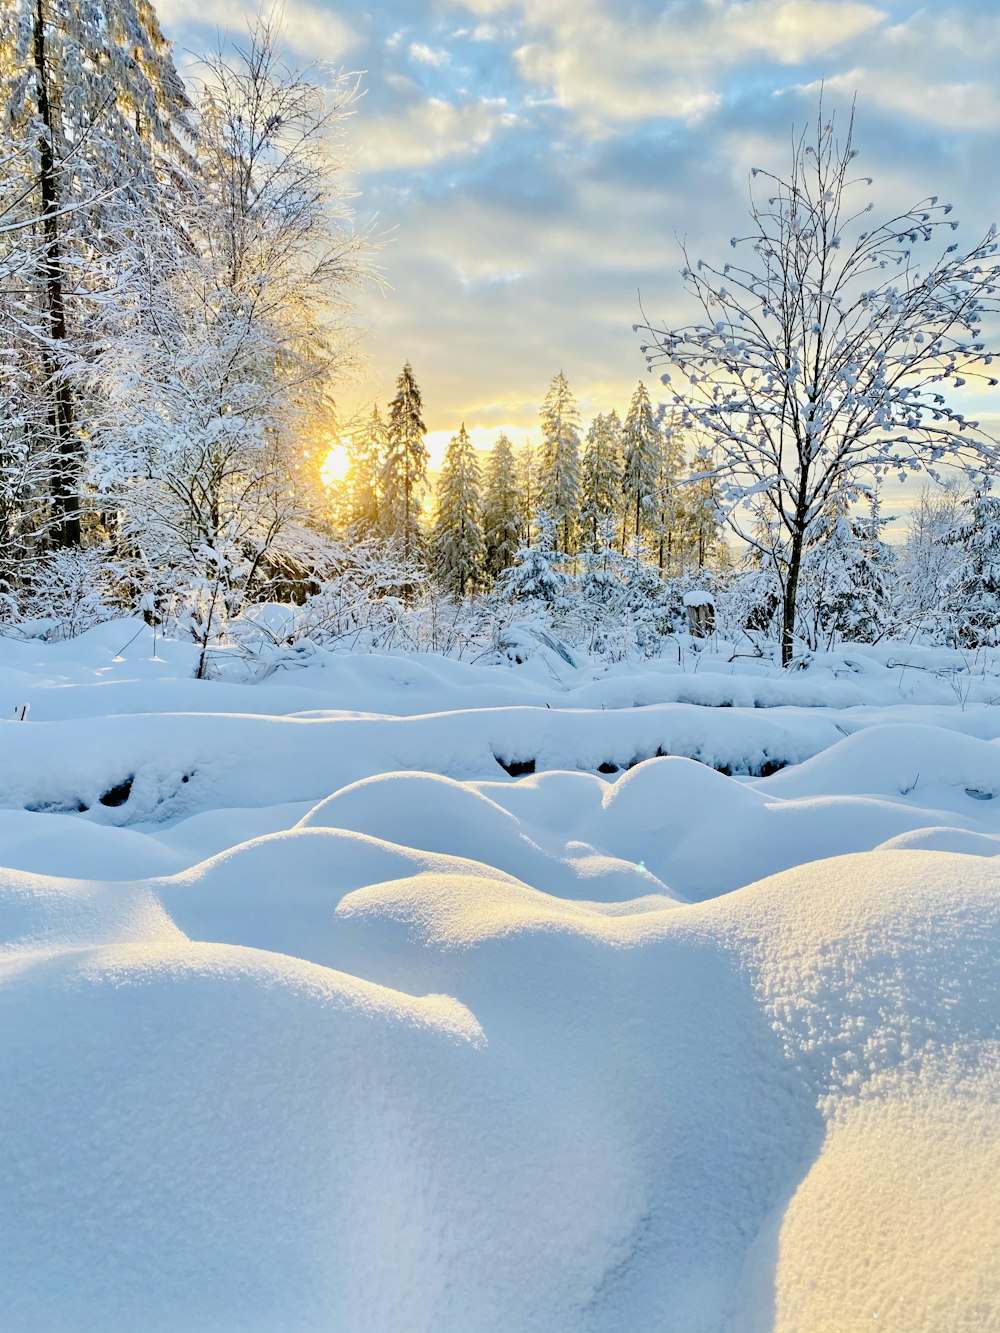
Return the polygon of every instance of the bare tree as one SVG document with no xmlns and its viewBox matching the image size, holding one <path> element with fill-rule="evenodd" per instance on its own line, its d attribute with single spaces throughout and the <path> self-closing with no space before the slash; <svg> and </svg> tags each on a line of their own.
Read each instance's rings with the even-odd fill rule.
<svg viewBox="0 0 1000 1333">
<path fill-rule="evenodd" d="M 872 181 L 852 176 L 854 111 L 841 144 L 821 105 L 814 130 L 796 140 L 787 179 L 755 168 L 750 175 L 750 232 L 730 243 L 747 258 L 718 266 L 685 255 L 684 279 L 702 311 L 698 321 L 677 329 L 642 324 L 649 364 L 669 365 L 683 383 L 672 399 L 700 448 L 700 476 L 716 476 L 718 500 L 733 530 L 772 565 L 782 593 L 782 663 L 793 657 L 797 594 L 803 554 L 833 508 L 861 498 L 883 474 L 925 470 L 932 476 L 940 459 L 974 468 L 995 460 L 994 442 L 945 400 L 945 387 L 959 388 L 974 376 L 996 386 L 982 334 L 983 319 L 996 310 L 1000 278 L 995 227 L 966 253 L 937 239 L 959 225 L 934 195 L 879 223 L 862 194 Z M 918 263 L 919 247 L 929 246 L 929 263 Z"/>
<path fill-rule="evenodd" d="M 332 383 L 351 361 L 350 295 L 364 277 L 363 240 L 350 226 L 338 146 L 358 85 L 355 77 L 336 78 L 329 94 L 305 73 L 287 70 L 277 55 L 277 31 L 261 16 L 232 59 L 212 58 L 199 104 L 199 189 L 158 227 L 150 226 L 135 264 L 146 280 L 119 309 L 120 328 L 101 358 L 99 371 L 110 412 L 99 424 L 100 449 L 90 478 L 117 516 L 119 539 L 155 569 L 169 568 L 199 596 L 198 625 L 206 643 L 245 602 L 321 568 L 325 502 L 318 468 L 335 427 Z"/>
</svg>

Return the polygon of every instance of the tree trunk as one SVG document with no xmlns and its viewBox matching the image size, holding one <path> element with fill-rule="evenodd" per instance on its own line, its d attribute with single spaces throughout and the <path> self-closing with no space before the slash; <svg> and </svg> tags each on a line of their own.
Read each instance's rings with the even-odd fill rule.
<svg viewBox="0 0 1000 1333">
<path fill-rule="evenodd" d="M 42 276 L 50 345 L 44 350 L 43 361 L 51 395 L 49 420 L 56 449 L 52 486 L 52 499 L 56 520 L 54 539 L 62 547 L 80 546 L 79 485 L 81 445 L 74 431 L 73 402 L 69 384 L 60 372 L 58 349 L 66 344 L 65 297 L 62 278 L 62 254 L 57 213 L 60 202 L 55 165 L 53 125 L 46 64 L 44 0 L 36 0 L 33 36 L 33 53 L 37 79 L 37 105 L 43 132 L 39 141 L 39 182 L 45 243 Z"/>
<path fill-rule="evenodd" d="M 796 618 L 797 591 L 803 548 L 803 532 L 801 526 L 796 524 L 792 539 L 788 571 L 783 595 L 782 638 L 781 645 L 782 667 L 787 667 L 792 659 L 794 648 L 794 630 Z"/>
</svg>

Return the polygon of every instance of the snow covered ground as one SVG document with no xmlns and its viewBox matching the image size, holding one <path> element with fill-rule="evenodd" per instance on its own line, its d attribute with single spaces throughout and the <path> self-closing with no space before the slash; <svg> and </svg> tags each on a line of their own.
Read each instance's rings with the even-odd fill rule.
<svg viewBox="0 0 1000 1333">
<path fill-rule="evenodd" d="M 0 1275 L 5 1327 L 22 1333 L 233 1330 L 333 1333 L 849 1333 L 863 1329 L 944 1333 L 1000 1327 L 1000 663 L 896 644 L 819 656 L 791 675 L 716 648 L 644 665 L 570 664 L 541 646 L 518 666 L 306 651 L 257 684 L 193 680 L 196 651 L 120 621 L 60 644 L 0 639 L 0 719 L 29 704 L 28 720 L 0 724 Z"/>
</svg>

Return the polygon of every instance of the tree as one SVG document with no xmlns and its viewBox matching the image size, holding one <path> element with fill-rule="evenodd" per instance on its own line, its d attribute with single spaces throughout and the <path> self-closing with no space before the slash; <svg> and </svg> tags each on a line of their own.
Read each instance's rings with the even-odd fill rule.
<svg viewBox="0 0 1000 1333">
<path fill-rule="evenodd" d="M 668 412 L 662 405 L 656 414 L 660 440 L 655 502 L 655 530 L 657 553 L 657 564 L 662 576 L 679 572 L 683 560 L 682 545 L 682 528 L 686 528 L 686 515 L 691 503 L 690 486 L 682 487 L 680 483 L 684 470 L 683 437 L 676 419 L 676 412 Z"/>
<path fill-rule="evenodd" d="M 515 601 L 540 601 L 549 606 L 554 605 L 566 590 L 569 581 L 567 575 L 558 569 L 558 565 L 565 561 L 566 556 L 556 548 L 557 531 L 555 520 L 543 509 L 537 516 L 537 537 L 534 545 L 524 547 L 517 553 L 517 563 L 503 572 L 497 584 L 502 597 Z"/>
<path fill-rule="evenodd" d="M 890 627 L 890 604 L 889 585 L 894 555 L 881 536 L 888 520 L 881 516 L 878 491 L 872 491 L 868 514 L 851 515 L 846 504 L 814 533 L 814 538 L 803 559 L 800 598 L 804 635 L 810 648 L 820 648 L 823 639 L 831 649 L 839 637 L 855 642 L 876 643 Z"/>
<path fill-rule="evenodd" d="M 974 648 L 989 644 L 996 644 L 1000 635 L 1000 498 L 992 494 L 990 477 L 982 476 L 971 494 L 961 502 L 966 516 L 947 541 L 960 547 L 961 557 L 946 590 L 946 606 L 956 627 L 956 637 L 959 643 Z"/>
<path fill-rule="evenodd" d="M 542 439 L 538 475 L 538 488 L 544 499 L 547 511 L 558 527 L 563 552 L 568 555 L 573 554 L 575 530 L 579 506 L 579 412 L 564 374 L 561 370 L 552 380 L 541 410 Z"/>
<path fill-rule="evenodd" d="M 482 521 L 484 545 L 484 571 L 489 579 L 494 579 L 505 569 L 512 565 L 522 544 L 526 515 L 511 442 L 505 434 L 501 432 L 489 454 L 486 463 Z"/>
<path fill-rule="evenodd" d="M 732 526 L 746 542 L 755 542 L 755 523 L 763 516 L 779 539 L 766 552 L 782 592 L 781 654 L 786 666 L 793 655 L 799 575 L 810 536 L 838 501 L 852 502 L 883 473 L 933 472 L 942 458 L 972 467 L 997 458 L 991 443 L 944 398 L 945 385 L 959 388 L 974 374 L 995 385 L 988 368 L 992 358 L 981 339 L 982 318 L 996 307 L 1000 279 L 995 228 L 964 254 L 955 243 L 931 251 L 928 264 L 918 266 L 918 246 L 934 246 L 942 229 L 955 229 L 950 206 L 930 197 L 879 223 L 857 196 L 872 180 L 853 178 L 853 112 L 842 147 L 820 106 L 814 135 L 803 134 L 796 142 L 787 179 L 756 169 L 750 174 L 751 229 L 731 245 L 749 251 L 745 260 L 719 266 L 685 257 L 684 278 L 702 314 L 698 321 L 676 329 L 644 328 L 649 362 L 669 365 L 684 383 L 673 398 L 685 425 L 704 451 L 698 468 L 719 478 L 718 495 Z M 758 177 L 767 185 L 763 198 L 756 193 Z"/>
<path fill-rule="evenodd" d="M 381 480 L 383 531 L 387 536 L 400 540 L 404 561 L 420 548 L 419 522 L 421 489 L 426 485 L 429 454 L 424 441 L 426 430 L 422 417 L 422 398 L 408 360 L 397 380 L 396 393 L 390 407 Z"/>
<path fill-rule="evenodd" d="M 459 602 L 481 577 L 483 554 L 483 536 L 480 518 L 480 473 L 475 451 L 463 423 L 457 435 L 453 436 L 446 451 L 438 487 L 438 504 L 433 529 L 433 569 L 438 580 Z"/>
<path fill-rule="evenodd" d="M 617 412 L 613 410 L 607 414 L 599 414 L 592 423 L 587 434 L 582 457 L 580 522 L 584 540 L 592 553 L 603 547 L 606 521 L 618 513 L 622 492 L 622 426 Z"/>
<path fill-rule="evenodd" d="M 386 428 L 376 404 L 367 422 L 351 435 L 348 445 L 349 467 L 346 479 L 348 491 L 349 522 L 360 536 L 370 536 L 378 528 L 379 516 L 378 484 L 387 446 Z"/>
<path fill-rule="evenodd" d="M 539 490 L 538 477 L 538 451 L 527 440 L 517 452 L 516 461 L 517 478 L 525 520 L 524 542 L 528 548 L 532 543 L 532 527 L 535 522 L 538 509 Z"/>
<path fill-rule="evenodd" d="M 622 490 L 625 502 L 626 524 L 637 545 L 643 528 L 655 522 L 657 490 L 659 481 L 661 444 L 652 406 L 645 385 L 640 381 L 632 397 L 625 421 L 622 438 Z"/>
<path fill-rule="evenodd" d="M 184 190 L 190 168 L 190 104 L 151 6 L 137 0 L 8 0 L 0 33 L 0 113 L 21 147 L 22 203 L 37 218 L 35 261 L 19 274 L 18 293 L 22 324 L 34 342 L 35 393 L 43 402 L 41 451 L 51 457 L 48 504 L 52 512 L 51 535 L 60 546 L 79 546 L 82 537 L 80 503 L 87 433 L 79 426 L 80 367 L 90 363 L 103 307 L 91 297 L 102 278 L 108 287 L 130 272 L 129 243 L 169 186 L 172 199 Z"/>
<path fill-rule="evenodd" d="M 136 259 L 141 279 L 116 306 L 117 328 L 99 358 L 100 385 L 109 407 L 96 421 L 92 480 L 107 511 L 115 514 L 118 544 L 153 569 L 171 569 L 178 586 L 190 585 L 206 633 L 270 584 L 301 580 L 323 565 L 325 499 L 318 470 L 332 415 L 331 382 L 350 355 L 349 337 L 339 319 L 351 287 L 363 277 L 358 238 L 344 223 L 344 193 L 328 147 L 341 131 L 356 83 L 341 79 L 332 99 L 308 77 L 285 68 L 277 57 L 275 30 L 259 19 L 233 58 L 209 61 L 210 82 L 199 106 L 199 188 L 176 204 L 172 219 L 150 217 Z"/>
<path fill-rule="evenodd" d="M 962 546 L 953 536 L 961 526 L 962 498 L 958 485 L 953 480 L 942 485 L 927 482 L 921 489 L 917 503 L 910 512 L 906 535 L 898 563 L 901 611 L 915 626 L 940 628 L 942 615 L 947 616 L 947 597 L 962 556 Z"/>
</svg>

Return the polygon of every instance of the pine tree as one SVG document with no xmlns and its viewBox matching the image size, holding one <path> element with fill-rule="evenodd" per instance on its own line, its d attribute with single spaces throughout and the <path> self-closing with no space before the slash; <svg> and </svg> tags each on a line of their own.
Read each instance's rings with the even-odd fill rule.
<svg viewBox="0 0 1000 1333">
<path fill-rule="evenodd" d="M 584 447 L 581 471 L 581 499 L 580 520 L 583 540 L 591 552 L 599 550 L 603 544 L 602 537 L 607 521 L 618 512 L 622 491 L 621 438 L 622 428 L 617 412 L 613 410 L 607 414 L 597 416 L 589 427 Z"/>
<path fill-rule="evenodd" d="M 644 384 L 640 381 L 632 397 L 623 428 L 622 445 L 622 487 L 625 503 L 627 530 L 637 546 L 643 529 L 655 524 L 657 513 L 657 498 L 661 464 L 660 455 L 661 448 L 659 432 L 650 400 Z"/>
<path fill-rule="evenodd" d="M 548 512 L 558 528 L 560 541 L 565 555 L 572 555 L 574 551 L 580 492 L 579 447 L 579 412 L 563 372 L 561 370 L 554 378 L 546 395 L 541 411 L 542 444 L 538 480 L 538 486 Z"/>
<path fill-rule="evenodd" d="M 459 601 L 474 587 L 482 575 L 483 533 L 480 518 L 480 475 L 477 457 L 463 423 L 457 435 L 453 436 L 446 451 L 438 487 L 437 507 L 432 536 L 433 547 L 432 564 L 437 581 Z"/>
<path fill-rule="evenodd" d="M 419 521 L 421 489 L 426 485 L 429 454 L 424 441 L 426 430 L 422 417 L 422 399 L 408 360 L 397 380 L 397 393 L 391 404 L 387 426 L 385 455 L 381 479 L 382 508 L 381 519 L 384 535 L 400 540 L 404 557 L 408 559 L 418 551 L 420 543 Z"/>
<path fill-rule="evenodd" d="M 525 529 L 525 511 L 512 446 L 506 434 L 501 433 L 489 453 L 486 467 L 483 506 L 484 569 L 488 579 L 494 579 L 505 569 L 512 565 L 522 544 L 522 539 Z"/>
</svg>

